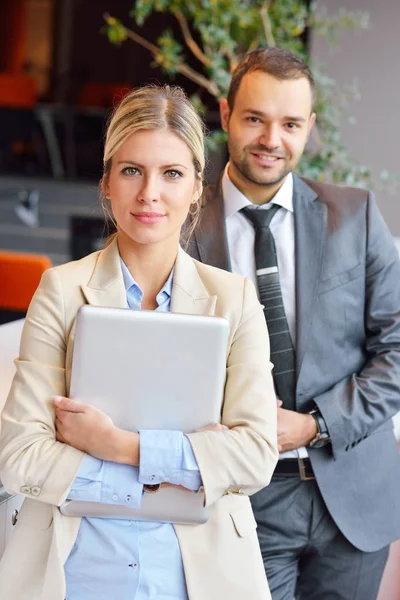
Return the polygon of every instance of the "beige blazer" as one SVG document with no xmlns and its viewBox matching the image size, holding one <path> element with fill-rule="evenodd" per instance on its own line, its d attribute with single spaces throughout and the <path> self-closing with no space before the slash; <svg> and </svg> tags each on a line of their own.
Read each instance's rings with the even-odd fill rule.
<svg viewBox="0 0 400 600">
<path fill-rule="evenodd" d="M 227 433 L 199 432 L 188 435 L 203 479 L 206 503 L 211 507 L 209 522 L 200 526 L 176 526 L 190 600 L 268 600 L 270 596 L 256 534 L 256 526 L 248 496 L 268 484 L 277 461 L 276 408 L 269 358 L 269 346 L 264 317 L 253 286 L 249 280 L 197 262 L 179 249 L 175 269 L 170 309 L 174 312 L 225 317 L 230 325 L 230 334 L 222 422 L 231 429 Z M 68 395 L 76 313 L 84 303 L 113 307 L 126 307 L 126 297 L 117 244 L 115 240 L 108 248 L 77 261 L 48 270 L 44 275 L 29 309 L 21 340 L 20 355 L 16 362 L 17 371 L 2 416 L 0 460 L 0 478 L 8 491 L 26 496 L 17 524 L 0 566 L 1 600 L 64 600 L 65 582 L 63 566 L 74 544 L 80 525 L 80 518 L 63 516 L 58 508 L 66 498 L 84 456 L 82 452 L 55 440 L 54 414 L 51 398 L 54 394 Z"/>
</svg>

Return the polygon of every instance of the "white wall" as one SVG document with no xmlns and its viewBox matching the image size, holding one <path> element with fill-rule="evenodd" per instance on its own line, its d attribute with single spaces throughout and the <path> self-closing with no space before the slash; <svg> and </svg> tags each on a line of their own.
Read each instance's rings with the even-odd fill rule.
<svg viewBox="0 0 400 600">
<path fill-rule="evenodd" d="M 338 45 L 332 49 L 325 40 L 314 35 L 312 39 L 312 57 L 325 64 L 327 74 L 337 81 L 339 91 L 344 86 L 357 80 L 361 99 L 353 102 L 349 105 L 349 114 L 356 117 L 357 123 L 353 125 L 343 122 L 342 126 L 343 140 L 352 158 L 371 169 L 379 206 L 394 236 L 400 236 L 400 185 L 394 195 L 379 189 L 379 173 L 384 170 L 400 174 L 400 37 L 399 33 L 400 15 L 400 0 L 319 0 L 318 6 L 324 6 L 333 14 L 341 7 L 354 11 L 361 10 L 370 13 L 370 29 L 351 32 L 346 31 L 340 36 Z"/>
</svg>

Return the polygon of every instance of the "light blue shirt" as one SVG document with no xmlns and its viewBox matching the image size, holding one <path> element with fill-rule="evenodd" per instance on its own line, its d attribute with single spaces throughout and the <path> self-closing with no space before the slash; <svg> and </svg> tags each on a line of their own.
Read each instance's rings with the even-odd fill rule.
<svg viewBox="0 0 400 600">
<path fill-rule="evenodd" d="M 65 565 L 66 585 L 66 600 L 188 600 L 180 548 L 173 526 L 168 523 L 92 518 L 82 518 L 77 538 Z M 68 498 L 114 504 L 121 504 L 135 508 L 140 506 L 144 484 L 168 482 L 197 491 L 202 484 L 198 466 L 189 441 L 180 431 L 141 430 L 140 435 L 140 467 L 136 467 L 109 462 L 86 456 L 71 487 Z M 140 310 L 143 297 L 143 292 L 134 280 L 126 266 L 121 259 L 121 265 L 127 296 L 128 308 Z M 170 307 L 173 271 L 156 298 L 159 311 L 169 312 Z"/>
</svg>

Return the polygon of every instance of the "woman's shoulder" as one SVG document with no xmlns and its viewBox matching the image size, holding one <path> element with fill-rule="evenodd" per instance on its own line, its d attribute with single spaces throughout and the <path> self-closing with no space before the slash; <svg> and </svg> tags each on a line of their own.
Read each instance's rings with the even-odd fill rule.
<svg viewBox="0 0 400 600">
<path fill-rule="evenodd" d="M 215 278 L 217 281 L 221 281 L 231 283 L 234 285 L 242 285 L 246 277 L 239 274 L 233 273 L 220 268 L 209 265 L 201 262 L 196 259 L 192 258 L 193 261 L 200 275 L 211 278 L 211 279 Z"/>
<path fill-rule="evenodd" d="M 71 261 L 50 268 L 47 272 L 50 275 L 56 273 L 62 281 L 80 281 L 87 278 L 88 273 L 92 272 L 102 251 L 100 250 L 88 255 L 78 260 Z"/>
<path fill-rule="evenodd" d="M 248 277 L 234 273 L 212 266 L 200 262 L 195 259 L 192 259 L 199 275 L 209 292 L 218 295 L 229 295 L 241 293 L 243 294 L 246 287 L 250 285 L 251 288 L 252 284 Z"/>
</svg>

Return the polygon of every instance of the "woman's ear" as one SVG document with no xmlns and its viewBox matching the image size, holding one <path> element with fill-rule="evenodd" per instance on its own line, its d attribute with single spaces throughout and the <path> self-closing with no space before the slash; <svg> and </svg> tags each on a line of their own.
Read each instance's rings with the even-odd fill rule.
<svg viewBox="0 0 400 600">
<path fill-rule="evenodd" d="M 101 180 L 101 189 L 105 197 L 108 198 L 109 196 L 109 191 L 108 176 L 107 178 L 104 174 Z"/>
<path fill-rule="evenodd" d="M 200 199 L 203 192 L 203 185 L 201 181 L 198 181 L 196 184 L 195 192 L 194 193 L 192 203 L 198 202 Z"/>
</svg>

